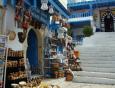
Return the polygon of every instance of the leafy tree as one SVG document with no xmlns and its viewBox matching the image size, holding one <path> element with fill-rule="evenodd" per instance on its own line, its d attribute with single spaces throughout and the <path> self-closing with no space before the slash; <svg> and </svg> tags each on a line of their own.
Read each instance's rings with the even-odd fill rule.
<svg viewBox="0 0 115 88">
<path fill-rule="evenodd" d="M 93 35 L 93 28 L 92 28 L 89 26 L 85 26 L 83 29 L 83 33 L 85 37 L 91 37 L 89 36 Z"/>
</svg>

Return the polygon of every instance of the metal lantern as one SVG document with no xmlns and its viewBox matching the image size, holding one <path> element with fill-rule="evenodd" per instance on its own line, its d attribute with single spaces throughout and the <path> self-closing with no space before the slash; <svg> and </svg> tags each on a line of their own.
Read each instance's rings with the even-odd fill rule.
<svg viewBox="0 0 115 88">
<path fill-rule="evenodd" d="M 48 0 L 41 0 L 41 5 L 42 3 L 41 8 L 43 10 L 48 10 L 48 7 L 47 3 L 48 5 Z"/>
<path fill-rule="evenodd" d="M 64 28 L 60 27 L 58 30 L 58 38 L 64 38 Z"/>
<path fill-rule="evenodd" d="M 55 13 L 54 12 L 52 5 L 51 5 L 49 9 L 49 13 L 51 14 Z"/>
</svg>

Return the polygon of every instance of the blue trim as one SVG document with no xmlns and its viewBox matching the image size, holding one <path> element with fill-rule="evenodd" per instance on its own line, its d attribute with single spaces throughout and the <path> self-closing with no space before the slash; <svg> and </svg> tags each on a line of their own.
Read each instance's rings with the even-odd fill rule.
<svg viewBox="0 0 115 88">
<path fill-rule="evenodd" d="M 100 7 L 109 6 L 115 6 L 115 0 L 98 0 L 90 1 L 78 2 L 78 3 L 73 1 L 74 0 L 71 0 L 70 2 L 69 0 L 67 7 L 70 8 L 75 9 L 73 8 L 82 9 L 88 9 L 89 5 L 93 5 L 94 10 L 96 7 L 97 9 L 99 4 Z"/>
<path fill-rule="evenodd" d="M 16 3 L 15 1 L 16 0 L 11 0 L 11 3 L 14 8 Z"/>
<path fill-rule="evenodd" d="M 76 13 L 72 13 L 69 18 L 74 18 L 81 17 L 85 17 L 92 16 L 94 14 L 92 13 L 93 9 L 92 11 L 84 12 Z"/>
<path fill-rule="evenodd" d="M 7 0 L 2 0 L 3 6 L 6 6 L 7 4 Z"/>
<path fill-rule="evenodd" d="M 93 15 L 93 7 L 91 3 L 90 6 L 90 14 Z"/>
<path fill-rule="evenodd" d="M 50 20 L 49 16 L 50 17 L 48 13 L 43 11 L 40 9 L 36 8 L 33 6 L 27 1 L 25 1 L 25 7 L 29 9 L 30 9 L 31 13 L 32 13 L 32 17 L 38 21 L 48 25 L 49 23 L 49 18 Z"/>
<path fill-rule="evenodd" d="M 37 0 L 33 0 L 34 6 L 36 9 L 37 5 Z"/>
<path fill-rule="evenodd" d="M 78 24 L 79 25 L 86 24 L 92 21 L 88 20 L 84 20 L 86 21 L 81 21 L 75 22 L 77 21 L 73 22 L 68 22 L 72 25 L 73 24 L 74 25 Z"/>
</svg>

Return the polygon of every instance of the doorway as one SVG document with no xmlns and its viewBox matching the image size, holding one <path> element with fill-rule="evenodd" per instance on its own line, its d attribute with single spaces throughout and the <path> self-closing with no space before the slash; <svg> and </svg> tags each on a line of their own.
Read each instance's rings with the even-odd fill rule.
<svg viewBox="0 0 115 88">
<path fill-rule="evenodd" d="M 105 31 L 106 32 L 114 32 L 114 20 L 112 19 L 114 19 L 110 12 L 111 11 L 108 11 L 106 16 L 104 18 Z"/>
<path fill-rule="evenodd" d="M 28 34 L 27 42 L 28 44 L 27 53 L 27 57 L 30 65 L 31 75 L 39 74 L 39 61 L 38 58 L 39 60 L 38 55 L 39 57 L 38 52 L 38 40 L 36 34 L 33 29 L 31 29 Z"/>
</svg>

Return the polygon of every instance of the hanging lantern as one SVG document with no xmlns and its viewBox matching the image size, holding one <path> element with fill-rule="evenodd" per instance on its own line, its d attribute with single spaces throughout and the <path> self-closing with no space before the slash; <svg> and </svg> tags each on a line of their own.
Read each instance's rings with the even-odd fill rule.
<svg viewBox="0 0 115 88">
<path fill-rule="evenodd" d="M 52 5 L 51 5 L 49 9 L 49 13 L 51 14 L 55 13 L 54 12 Z"/>
<path fill-rule="evenodd" d="M 48 10 L 48 7 L 47 3 L 48 5 L 48 0 L 41 0 L 41 5 L 42 3 L 41 8 L 43 10 Z"/>
<path fill-rule="evenodd" d="M 52 38 L 52 33 L 50 29 L 47 33 L 48 33 L 48 37 L 51 38 Z"/>
<path fill-rule="evenodd" d="M 58 38 L 64 38 L 64 29 L 62 27 L 58 29 Z"/>
</svg>

